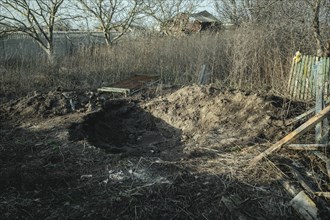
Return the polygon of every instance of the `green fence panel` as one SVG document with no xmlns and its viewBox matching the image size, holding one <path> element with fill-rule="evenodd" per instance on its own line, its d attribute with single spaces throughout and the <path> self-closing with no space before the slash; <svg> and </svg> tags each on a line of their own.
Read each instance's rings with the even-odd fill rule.
<svg viewBox="0 0 330 220">
<path fill-rule="evenodd" d="M 315 78 L 316 72 L 321 73 L 319 74 L 322 78 L 322 82 L 324 86 L 324 92 L 326 98 L 330 96 L 330 57 L 319 57 L 304 55 L 298 62 L 294 60 L 291 67 L 288 86 L 289 93 L 292 98 L 298 100 L 311 100 L 315 99 L 315 91 L 316 85 Z"/>
</svg>

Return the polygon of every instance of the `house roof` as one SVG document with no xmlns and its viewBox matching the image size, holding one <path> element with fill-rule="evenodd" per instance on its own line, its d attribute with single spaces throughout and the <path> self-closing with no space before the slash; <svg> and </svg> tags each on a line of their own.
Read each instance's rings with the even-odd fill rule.
<svg viewBox="0 0 330 220">
<path fill-rule="evenodd" d="M 204 10 L 205 11 L 202 11 L 198 13 L 192 14 L 191 17 L 199 21 L 204 22 L 219 22 L 219 20 L 214 16 L 210 13 L 208 11 Z"/>
</svg>

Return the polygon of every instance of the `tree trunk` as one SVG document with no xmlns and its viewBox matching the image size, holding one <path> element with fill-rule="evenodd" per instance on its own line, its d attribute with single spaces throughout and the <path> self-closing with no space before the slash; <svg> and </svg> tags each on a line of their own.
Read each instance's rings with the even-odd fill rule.
<svg viewBox="0 0 330 220">
<path fill-rule="evenodd" d="M 317 56 L 322 56 L 323 54 L 323 49 L 321 39 L 320 29 L 319 20 L 320 10 L 321 4 L 321 0 L 314 0 L 313 11 L 314 16 L 313 21 L 313 25 L 314 37 L 316 41 L 316 46 Z"/>
<path fill-rule="evenodd" d="M 53 42 L 48 42 L 48 48 L 45 49 L 45 51 L 47 55 L 47 60 L 50 65 L 54 66 L 56 63 L 56 59 L 55 55 Z"/>
<path fill-rule="evenodd" d="M 110 33 L 104 32 L 104 35 L 105 41 L 107 45 L 107 46 L 111 46 L 112 42 L 111 40 L 111 36 Z"/>
</svg>

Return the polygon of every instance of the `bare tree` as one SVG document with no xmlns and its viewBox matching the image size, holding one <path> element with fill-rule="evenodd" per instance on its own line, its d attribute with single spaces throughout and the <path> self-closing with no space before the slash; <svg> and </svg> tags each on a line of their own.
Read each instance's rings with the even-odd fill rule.
<svg viewBox="0 0 330 220">
<path fill-rule="evenodd" d="M 201 5 L 203 1 L 201 0 L 144 0 L 144 2 L 143 13 L 152 18 L 157 22 L 160 27 L 161 27 L 165 26 L 168 21 L 180 12 L 191 13 L 195 12 Z"/>
<path fill-rule="evenodd" d="M 142 1 L 140 0 L 129 0 L 125 1 L 119 0 L 77 0 L 78 4 L 77 6 L 85 12 L 86 12 L 88 16 L 92 16 L 96 21 L 99 25 L 104 35 L 105 41 L 108 46 L 112 44 L 123 36 L 129 29 L 132 23 L 139 13 L 140 5 L 141 7 Z M 116 31 L 116 35 L 111 34 Z"/>
<path fill-rule="evenodd" d="M 218 13 L 221 19 L 236 26 L 239 26 L 242 21 L 243 20 L 247 20 L 246 12 L 247 10 L 240 5 L 241 1 L 233 0 L 214 0 L 214 7 Z"/>
<path fill-rule="evenodd" d="M 242 22 L 257 22 L 261 21 L 266 17 L 272 14 L 272 6 L 280 1 L 276 0 L 221 0 L 213 0 L 214 7 L 218 14 L 221 19 L 236 26 L 240 26 Z"/>
<path fill-rule="evenodd" d="M 326 1 L 329 1 L 327 0 L 304 0 L 308 6 L 309 6 L 312 11 L 312 15 L 313 17 L 312 21 L 313 33 L 316 43 L 316 48 L 318 57 L 319 56 L 323 56 L 325 48 L 324 47 L 322 40 L 320 28 L 320 17 L 322 6 L 326 7 Z"/>
<path fill-rule="evenodd" d="M 5 33 L 22 32 L 27 34 L 33 38 L 38 44 L 46 53 L 50 62 L 54 63 L 54 27 L 57 19 L 59 15 L 60 8 L 65 0 L 1 0 L 0 5 L 0 25 L 3 26 L 2 32 Z"/>
</svg>

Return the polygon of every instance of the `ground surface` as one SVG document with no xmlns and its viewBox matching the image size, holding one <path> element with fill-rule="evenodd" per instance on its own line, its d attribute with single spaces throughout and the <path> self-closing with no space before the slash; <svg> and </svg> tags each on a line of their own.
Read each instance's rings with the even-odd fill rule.
<svg viewBox="0 0 330 220">
<path fill-rule="evenodd" d="M 247 168 L 248 162 L 254 157 L 288 132 L 292 127 L 285 126 L 285 120 L 301 111 L 298 107 L 289 109 L 290 103 L 278 97 L 270 96 L 266 97 L 240 91 L 221 89 L 214 86 L 190 86 L 182 88 L 152 91 L 152 99 L 144 94 L 128 98 L 113 98 L 91 92 L 65 92 L 60 89 L 46 93 L 35 92 L 19 99 L 3 101 L 1 106 L 0 143 L 0 211 L 2 219 L 299 219 L 288 203 L 292 198 L 282 187 L 276 170 L 270 162 L 264 161 L 252 169 Z M 321 181 L 319 187 L 330 187 Z M 292 158 L 300 155 L 293 153 Z"/>
</svg>

